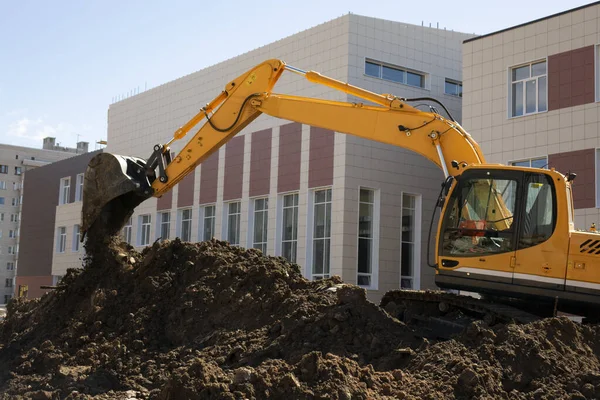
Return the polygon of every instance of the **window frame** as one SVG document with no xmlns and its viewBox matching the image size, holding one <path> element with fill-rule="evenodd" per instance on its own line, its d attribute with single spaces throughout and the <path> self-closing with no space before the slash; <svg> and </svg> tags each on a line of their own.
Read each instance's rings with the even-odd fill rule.
<svg viewBox="0 0 600 400">
<path fill-rule="evenodd" d="M 147 246 L 150 244 L 151 230 L 151 226 L 152 222 L 151 218 L 151 214 L 147 213 L 148 214 L 143 214 L 139 215 L 139 231 L 138 238 L 139 238 L 138 242 L 139 246 Z M 144 222 L 144 218 L 148 217 L 148 222 Z M 144 242 L 144 238 L 148 238 L 146 242 Z"/>
<path fill-rule="evenodd" d="M 508 165 L 510 166 L 525 167 L 534 168 L 538 168 L 536 167 L 532 167 L 532 165 L 533 161 L 542 160 L 540 159 L 545 159 L 545 167 L 542 168 L 545 169 L 549 169 L 548 166 L 549 162 L 548 159 L 548 155 L 543 155 L 545 156 L 536 156 L 532 157 L 513 160 L 508 161 Z M 527 161 L 529 162 L 529 166 L 519 165 L 516 164 L 525 162 Z"/>
<path fill-rule="evenodd" d="M 210 240 L 215 237 L 216 231 L 216 204 L 204 204 L 200 206 L 199 213 L 199 234 L 198 232 L 199 241 L 205 241 Z M 210 223 L 211 233 L 212 233 L 211 237 L 206 237 L 206 232 L 205 228 L 206 226 L 207 220 L 211 220 Z M 212 215 L 208 216 L 206 215 L 206 211 L 208 208 L 212 208 Z"/>
<path fill-rule="evenodd" d="M 268 243 L 268 228 L 269 206 L 269 197 L 261 196 L 261 197 L 250 198 L 250 207 L 249 214 L 252 218 L 249 218 L 248 235 L 248 243 L 250 248 L 255 248 L 261 250 L 263 254 L 267 255 Z M 256 221 L 257 213 L 263 214 L 263 226 L 264 232 L 263 241 L 259 242 L 256 242 Z M 264 201 L 265 206 L 261 209 L 257 209 L 256 204 L 260 201 Z M 256 246 L 260 244 L 260 248 Z"/>
<path fill-rule="evenodd" d="M 63 177 L 60 181 L 59 203 L 59 205 L 69 204 L 70 198 L 70 189 L 71 177 Z"/>
<path fill-rule="evenodd" d="M 67 231 L 66 226 L 62 226 L 57 228 L 57 243 L 56 252 L 59 253 L 65 253 L 66 251 L 67 235 Z"/>
<path fill-rule="evenodd" d="M 74 226 L 73 224 L 72 247 L 72 252 L 79 252 L 81 248 L 80 244 L 81 234 L 80 224 L 75 224 Z"/>
<path fill-rule="evenodd" d="M 403 85 L 420 89 L 429 90 L 428 83 L 428 78 L 429 74 L 425 72 L 385 62 L 380 61 L 370 58 L 365 57 L 363 67 L 363 76 Z M 403 81 L 384 78 L 383 73 L 384 67 L 397 71 L 402 72 Z M 422 85 L 419 86 L 408 83 L 408 74 L 418 75 L 421 79 Z M 367 73 L 367 64 L 377 65 L 379 69 L 378 77 Z"/>
<path fill-rule="evenodd" d="M 121 233 L 122 238 L 126 243 L 131 244 L 132 244 L 132 235 L 133 221 L 133 217 L 130 217 L 123 227 Z"/>
<path fill-rule="evenodd" d="M 311 188 L 308 193 L 309 195 L 309 212 L 308 219 L 311 225 L 307 227 L 307 241 L 309 245 L 309 255 L 307 265 L 307 275 L 310 280 L 325 279 L 331 277 L 331 242 L 332 238 L 331 231 L 332 226 L 333 188 L 329 186 L 325 187 Z M 325 221 L 329 218 L 329 226 L 325 223 L 322 237 L 315 237 L 315 231 L 317 226 L 316 221 L 316 207 L 321 204 L 325 204 Z M 327 244 L 327 248 L 324 247 L 323 273 L 315 273 L 315 249 L 317 240 L 324 240 L 324 246 Z M 317 193 L 322 191 L 326 192 L 324 201 L 317 203 L 316 199 Z M 327 191 L 330 191 L 331 195 L 329 200 L 327 200 Z M 330 204 L 329 213 L 327 213 L 327 204 Z M 324 262 L 327 261 L 327 269 Z M 328 236 L 325 234 L 329 232 Z"/>
<path fill-rule="evenodd" d="M 170 237 L 171 215 L 171 211 L 170 210 L 166 211 L 161 211 L 157 212 L 157 220 L 156 239 L 164 240 L 168 240 Z M 166 237 L 163 236 L 163 230 L 166 224 L 167 228 L 166 229 Z M 164 221 L 164 215 L 168 215 L 168 221 Z"/>
<path fill-rule="evenodd" d="M 421 274 L 421 262 L 422 240 L 422 194 L 407 192 L 402 192 L 401 197 L 400 234 L 399 243 L 400 241 L 399 252 L 399 269 L 400 275 L 399 282 L 399 288 L 406 288 L 402 286 L 402 281 L 408 279 L 412 282 L 411 288 L 414 290 L 420 290 Z M 413 249 L 413 256 L 411 269 L 412 271 L 412 276 L 402 275 L 402 268 L 403 246 L 405 242 L 402 236 L 403 230 L 403 226 L 402 219 L 404 216 L 405 209 L 413 211 L 414 220 L 413 221 L 414 226 L 413 239 L 412 243 Z M 414 200 L 414 208 L 405 207 L 404 200 L 404 196 L 411 196 Z"/>
<path fill-rule="evenodd" d="M 276 219 L 277 223 L 276 230 L 276 245 L 275 254 L 285 258 L 290 262 L 295 263 L 298 259 L 298 235 L 300 193 L 297 191 L 278 193 L 277 210 L 277 214 Z M 292 210 L 292 239 L 284 239 L 285 235 L 285 214 L 286 210 Z M 287 243 L 291 243 L 291 258 L 286 257 L 284 249 Z M 285 198 L 292 195 L 292 206 L 285 206 Z"/>
<path fill-rule="evenodd" d="M 178 236 L 182 241 L 187 242 L 192 242 L 192 231 L 193 213 L 193 209 L 189 207 L 178 209 Z M 184 225 L 187 225 L 187 230 L 186 235 L 190 237 L 186 238 L 184 237 Z M 189 211 L 189 218 L 184 219 L 184 214 Z"/>
<path fill-rule="evenodd" d="M 524 117 L 548 112 L 549 105 L 548 102 L 548 90 L 549 86 L 548 77 L 548 57 L 544 57 L 535 60 L 517 64 L 508 67 L 507 76 L 508 87 L 507 108 L 508 119 Z M 512 108 L 513 83 L 523 82 L 523 113 L 520 115 L 513 115 Z M 536 111 L 528 113 L 526 111 L 526 85 L 527 81 L 531 81 L 536 80 Z M 546 109 L 542 111 L 539 111 L 539 77 L 546 77 Z M 512 74 L 513 70 L 524 67 L 525 66 L 529 66 L 530 70 L 530 74 L 529 78 L 513 81 L 512 78 Z M 543 75 L 539 75 L 533 78 L 531 76 L 531 69 L 533 65 L 543 62 L 546 64 L 546 73 Z"/>
<path fill-rule="evenodd" d="M 76 202 L 83 201 L 83 191 L 84 179 L 84 175 L 85 174 L 81 173 L 76 175 L 76 185 L 75 190 L 76 188 L 75 196 L 75 200 Z"/>
<path fill-rule="evenodd" d="M 14 171 L 14 175 L 18 176 L 22 175 L 22 167 L 17 166 L 13 167 L 15 168 Z"/>
<path fill-rule="evenodd" d="M 242 204 L 241 200 L 235 200 L 233 201 L 229 201 L 224 203 L 224 210 L 223 215 L 224 221 L 222 229 L 223 233 L 223 240 L 227 241 L 230 245 L 237 246 L 241 245 L 241 222 L 242 208 Z M 233 243 L 230 239 L 231 228 L 230 223 L 230 216 L 237 216 L 237 234 L 236 232 L 237 239 L 237 243 Z M 230 207 L 234 204 L 238 204 L 239 208 L 236 213 L 230 213 Z"/>
<path fill-rule="evenodd" d="M 375 188 L 363 186 L 358 186 L 358 193 L 357 228 L 357 285 L 367 289 L 378 290 L 379 255 L 380 221 L 380 190 Z M 361 237 L 360 230 L 361 204 L 367 204 L 371 205 L 371 237 Z M 370 273 L 360 272 L 360 243 L 361 239 L 370 241 Z M 361 190 L 366 190 L 372 193 L 372 202 L 366 202 L 361 200 Z M 369 285 L 360 284 L 358 278 L 362 276 L 369 276 Z"/>
<path fill-rule="evenodd" d="M 2 164 L 0 164 L 0 174 L 8 174 L 8 165 Z"/>
<path fill-rule="evenodd" d="M 445 78 L 444 83 L 444 94 L 455 97 L 462 98 L 463 96 L 463 83 L 460 81 L 453 79 L 449 78 Z M 450 93 L 446 91 L 446 85 L 447 83 L 451 84 L 456 85 L 459 90 L 459 94 Z"/>
</svg>

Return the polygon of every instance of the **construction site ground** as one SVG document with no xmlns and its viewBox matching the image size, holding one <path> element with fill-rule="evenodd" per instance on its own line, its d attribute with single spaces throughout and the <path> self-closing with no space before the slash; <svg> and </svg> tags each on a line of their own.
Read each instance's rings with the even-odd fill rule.
<svg viewBox="0 0 600 400">
<path fill-rule="evenodd" d="M 526 324 L 505 324 L 488 327 L 481 321 L 471 323 L 462 333 L 449 340 L 428 340 L 369 300 L 364 289 L 342 283 L 338 277 L 313 282 L 303 278 L 299 267 L 280 258 L 263 256 L 258 250 L 239 248 L 217 240 L 187 244 L 178 240 L 156 243 L 139 253 L 125 244 L 109 238 L 87 252 L 95 255 L 83 269 L 70 270 L 57 288 L 39 299 L 13 301 L 9 304 L 7 318 L 0 323 L 0 399 L 452 399 L 600 399 L 600 327 L 593 325 L 580 325 L 566 318 L 549 318 Z"/>
</svg>

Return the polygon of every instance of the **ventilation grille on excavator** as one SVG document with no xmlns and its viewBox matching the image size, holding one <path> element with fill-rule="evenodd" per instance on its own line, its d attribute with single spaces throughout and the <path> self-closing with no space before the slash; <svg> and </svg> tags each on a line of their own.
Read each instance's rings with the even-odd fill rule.
<svg viewBox="0 0 600 400">
<path fill-rule="evenodd" d="M 595 255 L 600 254 L 600 240 L 595 240 L 589 239 L 580 244 L 580 252 L 582 253 L 593 254 Z"/>
</svg>

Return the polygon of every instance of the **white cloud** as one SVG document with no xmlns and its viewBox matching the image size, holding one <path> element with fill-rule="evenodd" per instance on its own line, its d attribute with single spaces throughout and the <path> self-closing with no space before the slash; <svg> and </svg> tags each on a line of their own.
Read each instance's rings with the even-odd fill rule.
<svg viewBox="0 0 600 400">
<path fill-rule="evenodd" d="M 74 132 L 74 128 L 72 124 L 61 122 L 54 125 L 47 123 L 41 118 L 36 119 L 22 118 L 9 124 L 7 134 L 10 136 L 39 142 L 44 138 L 49 136 L 52 137 L 64 136 Z"/>
</svg>

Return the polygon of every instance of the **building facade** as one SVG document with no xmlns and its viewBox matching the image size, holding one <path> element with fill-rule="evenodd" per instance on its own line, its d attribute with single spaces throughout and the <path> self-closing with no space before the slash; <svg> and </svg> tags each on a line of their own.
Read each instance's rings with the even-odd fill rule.
<svg viewBox="0 0 600 400">
<path fill-rule="evenodd" d="M 426 267 L 427 229 L 443 174 L 433 163 L 409 151 L 331 131 L 262 115 L 205 161 L 163 197 L 150 199 L 139 206 L 123 231 L 124 238 L 134 246 L 146 246 L 160 238 L 199 241 L 215 237 L 240 246 L 260 248 L 266 254 L 283 256 L 300 265 L 309 280 L 338 275 L 348 282 L 358 284 L 368 289 L 369 296 L 375 301 L 386 291 L 402 287 L 423 288 L 434 287 L 433 270 Z M 390 93 L 402 97 L 433 97 L 441 100 L 456 118 L 460 119 L 462 88 L 461 42 L 472 35 L 349 14 L 333 20 L 110 105 L 108 113 L 108 141 L 106 152 L 148 158 L 154 144 L 167 142 L 176 130 L 223 90 L 226 83 L 263 61 L 272 58 L 280 58 L 290 65 L 320 73 L 378 93 Z M 351 96 L 307 82 L 303 77 L 287 72 L 273 90 L 279 93 L 342 101 L 356 101 Z M 69 245 L 76 234 L 68 231 L 79 216 L 80 204 L 58 204 L 55 225 L 55 241 Z M 63 259 L 69 256 L 55 250 L 52 274 L 59 277 L 76 261 Z M 192 136 L 174 143 L 171 147 L 176 154 Z"/>
<path fill-rule="evenodd" d="M 26 175 L 35 168 L 75 156 L 74 149 L 65 148 L 55 149 L 44 148 L 42 149 L 0 144 L 0 304 L 5 304 L 15 294 L 15 277 L 19 262 L 19 252 L 22 235 L 21 224 L 23 193 L 23 187 Z M 77 147 L 82 149 L 87 148 L 87 143 L 81 142 Z M 44 144 L 48 141 L 55 138 L 44 138 Z"/>
<path fill-rule="evenodd" d="M 554 168 L 562 173 L 575 172 L 574 190 L 575 224 L 577 229 L 588 229 L 592 223 L 600 224 L 600 176 L 599 172 L 600 125 L 599 88 L 600 2 L 591 4 L 487 35 L 466 40 L 463 46 L 463 78 L 464 82 L 463 125 L 480 144 L 488 162 L 537 167 Z"/>
<path fill-rule="evenodd" d="M 53 262 L 61 262 L 69 267 L 82 267 L 84 253 L 77 234 L 81 218 L 81 210 L 83 175 L 90 160 L 102 150 L 92 152 L 76 155 L 64 160 L 57 161 L 28 172 L 24 181 L 23 192 L 19 265 L 16 278 L 16 293 L 31 298 L 40 296 L 47 291 L 39 287 L 55 285 L 60 277 L 53 275 Z M 77 215 L 70 215 L 69 211 L 75 209 Z"/>
</svg>

